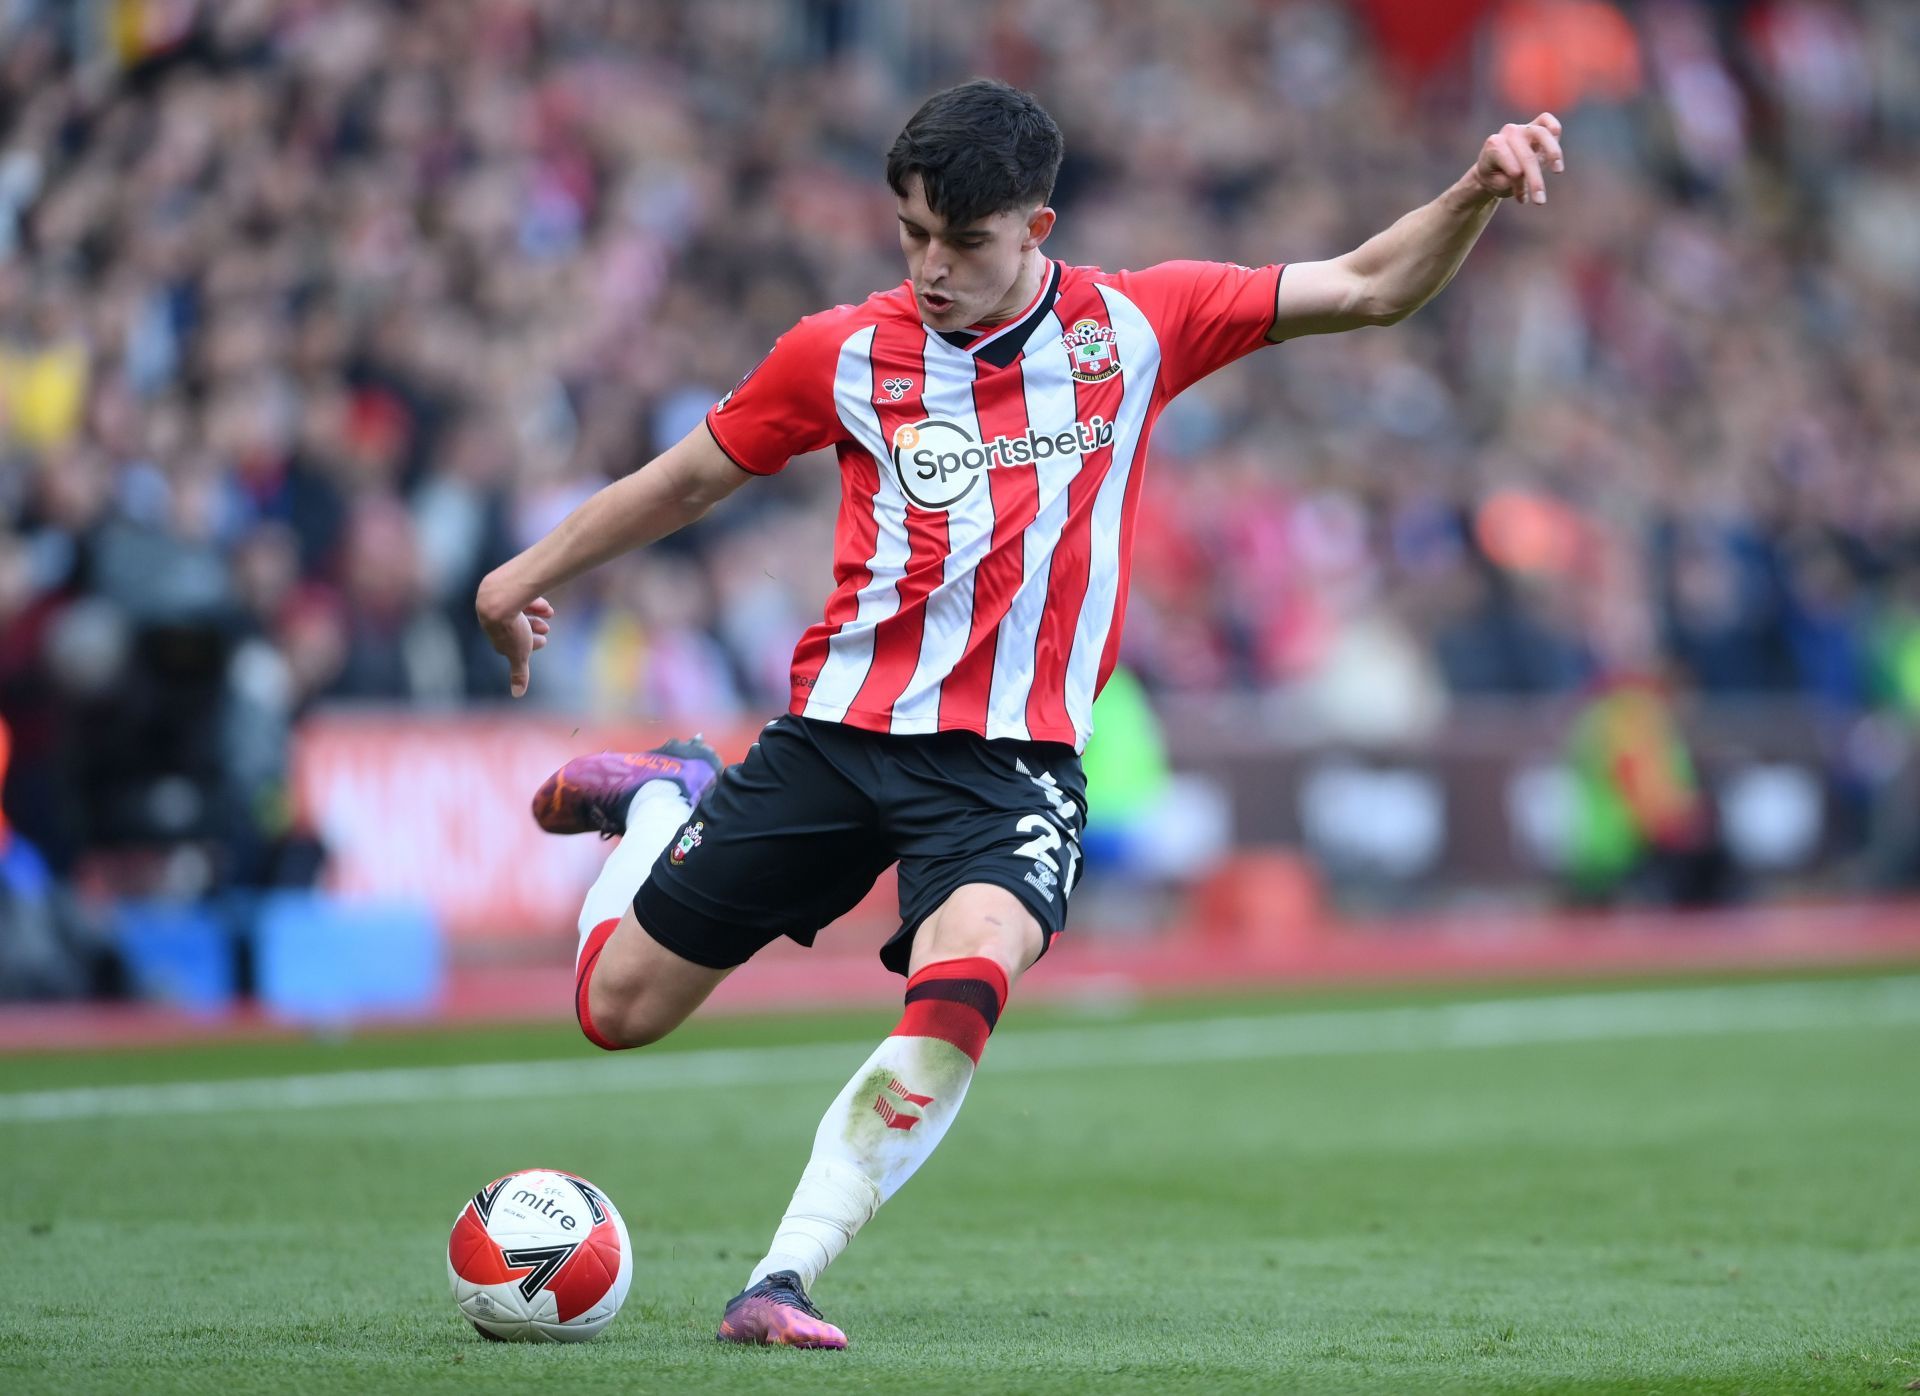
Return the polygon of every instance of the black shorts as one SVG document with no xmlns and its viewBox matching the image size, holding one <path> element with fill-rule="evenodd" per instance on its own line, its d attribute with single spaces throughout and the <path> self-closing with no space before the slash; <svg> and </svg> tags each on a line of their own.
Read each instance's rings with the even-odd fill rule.
<svg viewBox="0 0 1920 1396">
<path fill-rule="evenodd" d="M 968 731 L 901 737 L 785 714 L 766 726 L 745 760 L 724 770 L 654 865 L 633 903 L 640 923 L 657 941 L 690 961 L 713 968 L 737 967 L 781 935 L 810 946 L 817 932 L 850 910 L 897 861 L 900 927 L 880 952 L 887 968 L 906 974 L 915 930 L 955 889 L 970 883 L 997 884 L 1019 897 L 1043 928 L 1047 945 L 1064 926 L 1067 900 L 1080 872 L 1079 834 L 1087 817 L 1086 792 L 1079 757 L 1067 744 L 986 739 Z"/>
</svg>

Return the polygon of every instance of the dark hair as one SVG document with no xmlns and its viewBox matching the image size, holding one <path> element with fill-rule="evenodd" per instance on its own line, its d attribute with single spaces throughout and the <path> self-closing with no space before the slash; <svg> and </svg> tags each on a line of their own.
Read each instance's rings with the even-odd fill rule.
<svg viewBox="0 0 1920 1396">
<path fill-rule="evenodd" d="M 994 79 L 975 79 L 933 94 L 911 117 L 889 151 L 886 167 L 887 181 L 896 194 L 905 197 L 908 177 L 919 174 L 928 206 L 951 226 L 964 226 L 1006 210 L 1044 203 L 1052 191 L 1065 146 L 1057 124 L 1031 95 Z"/>
</svg>

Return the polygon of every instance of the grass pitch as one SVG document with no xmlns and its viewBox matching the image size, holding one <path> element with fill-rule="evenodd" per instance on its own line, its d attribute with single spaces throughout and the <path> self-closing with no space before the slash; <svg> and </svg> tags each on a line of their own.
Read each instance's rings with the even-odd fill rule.
<svg viewBox="0 0 1920 1396">
<path fill-rule="evenodd" d="M 0 1061 L 0 1237 L 12 1274 L 0 1291 L 0 1390 L 11 1392 L 1206 1392 L 1852 1392 L 1909 1389 L 1920 1362 L 1920 977 L 1890 977 L 1607 992 L 1238 1000 L 1081 1014 L 1013 1008 L 945 1145 L 817 1288 L 816 1299 L 854 1344 L 843 1354 L 724 1348 L 711 1339 L 721 1302 L 738 1288 L 785 1204 L 821 1109 L 891 1020 L 887 1015 L 698 1023 L 649 1052 L 603 1059 L 562 1028 Z M 463 1199 L 490 1176 L 535 1163 L 572 1168 L 606 1187 L 626 1216 L 637 1252 L 633 1293 L 607 1336 L 581 1347 L 487 1345 L 456 1316 L 444 1283 L 444 1237 Z"/>
</svg>

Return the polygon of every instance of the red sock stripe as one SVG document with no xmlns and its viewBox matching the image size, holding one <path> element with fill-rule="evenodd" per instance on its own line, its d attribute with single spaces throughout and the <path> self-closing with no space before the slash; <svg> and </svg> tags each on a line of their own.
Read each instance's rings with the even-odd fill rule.
<svg viewBox="0 0 1920 1396">
<path fill-rule="evenodd" d="M 937 963 L 920 971 L 908 981 L 903 1016 L 891 1035 L 936 1037 L 957 1047 L 977 1064 L 1005 1003 L 1009 987 L 1005 973 L 998 964 L 984 956 Z"/>
<path fill-rule="evenodd" d="M 1009 985 L 1006 973 L 996 961 L 982 956 L 938 962 L 927 966 L 912 976 L 907 983 L 909 991 L 922 984 L 943 980 L 976 980 L 985 982 L 992 988 L 997 1012 L 1003 1010 L 1009 993 Z"/>
<path fill-rule="evenodd" d="M 588 985 L 592 971 L 607 940 L 620 922 L 615 918 L 600 923 L 591 931 L 581 951 L 576 974 L 575 1006 L 577 1020 L 583 1033 L 589 1041 L 605 1050 L 621 1050 L 620 1045 L 604 1037 L 594 1026 L 588 1006 Z"/>
</svg>

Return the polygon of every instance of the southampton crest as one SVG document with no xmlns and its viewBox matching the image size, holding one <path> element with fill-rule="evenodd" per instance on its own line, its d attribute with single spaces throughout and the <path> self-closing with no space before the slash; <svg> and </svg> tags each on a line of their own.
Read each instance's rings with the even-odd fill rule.
<svg viewBox="0 0 1920 1396">
<path fill-rule="evenodd" d="M 676 866 L 683 864 L 688 854 L 701 844 L 704 830 L 704 822 L 696 819 L 687 826 L 669 854 L 669 861 Z"/>
<path fill-rule="evenodd" d="M 1119 372 L 1121 368 L 1117 355 L 1115 330 L 1087 317 L 1076 322 L 1062 338 L 1062 343 L 1069 353 L 1072 378 L 1081 382 L 1092 383 L 1104 381 Z"/>
</svg>

